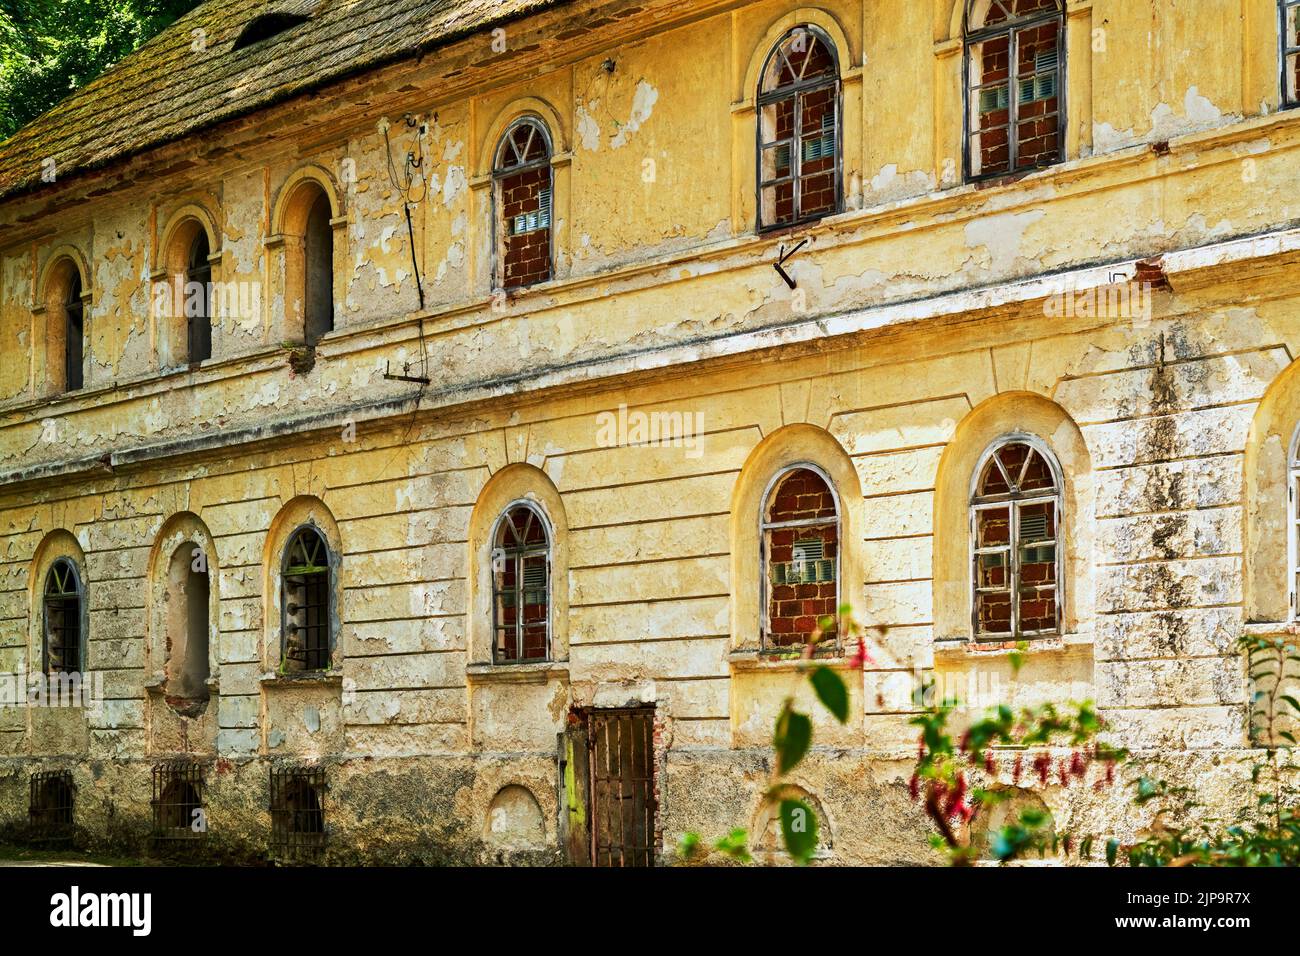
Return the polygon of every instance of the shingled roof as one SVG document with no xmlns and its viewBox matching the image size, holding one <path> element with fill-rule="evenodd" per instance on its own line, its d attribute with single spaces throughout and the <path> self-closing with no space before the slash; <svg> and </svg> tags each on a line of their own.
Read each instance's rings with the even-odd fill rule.
<svg viewBox="0 0 1300 956">
<path fill-rule="evenodd" d="M 60 178 L 110 163 L 360 71 L 426 51 L 466 35 L 570 0 L 250 0 L 207 0 L 136 51 L 0 144 L 0 198 L 40 185 L 43 160 L 54 159 Z M 272 13 L 306 18 L 270 39 L 235 48 L 237 41 L 252 21 Z M 205 50 L 193 50 L 197 35 L 203 38 Z"/>
</svg>

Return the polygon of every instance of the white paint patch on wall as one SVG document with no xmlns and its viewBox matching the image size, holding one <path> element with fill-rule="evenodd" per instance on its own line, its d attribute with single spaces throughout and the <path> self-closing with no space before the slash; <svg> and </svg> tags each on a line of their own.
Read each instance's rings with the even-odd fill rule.
<svg viewBox="0 0 1300 956">
<path fill-rule="evenodd" d="M 969 222 L 965 228 L 966 245 L 971 248 L 984 247 L 988 252 L 991 270 L 1001 273 L 1009 270 L 1020 256 L 1022 243 L 1026 230 L 1045 216 L 1044 210 L 1032 210 L 1022 213 L 1007 213 Z"/>
<path fill-rule="evenodd" d="M 616 150 L 627 144 L 630 136 L 638 132 L 649 119 L 659 98 L 659 92 L 642 78 L 638 83 L 634 93 L 632 109 L 628 121 L 611 140 L 611 147 Z"/>
</svg>

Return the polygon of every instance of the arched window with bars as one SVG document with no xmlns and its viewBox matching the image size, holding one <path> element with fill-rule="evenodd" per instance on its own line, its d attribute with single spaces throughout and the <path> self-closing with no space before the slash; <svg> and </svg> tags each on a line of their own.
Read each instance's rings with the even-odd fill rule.
<svg viewBox="0 0 1300 956">
<path fill-rule="evenodd" d="M 46 674 L 79 673 L 82 669 L 85 647 L 84 591 L 79 573 L 75 564 L 67 558 L 60 558 L 54 562 L 47 573 L 43 595 L 43 667 Z"/>
<path fill-rule="evenodd" d="M 1015 641 L 1059 635 L 1061 622 L 1063 485 L 1057 461 L 1040 441 L 1022 435 L 1001 440 L 985 453 L 978 468 L 971 499 L 971 536 L 973 544 L 973 629 L 977 642 Z"/>
<path fill-rule="evenodd" d="M 552 222 L 553 188 L 550 135 L 544 124 L 537 117 L 527 116 L 513 122 L 501 139 L 495 159 L 494 174 L 498 207 L 496 285 L 507 290 L 520 288 L 549 280 L 552 275 Z"/>
<path fill-rule="evenodd" d="M 817 652 L 832 654 L 838 652 L 838 621 L 840 565 L 840 504 L 828 475 L 817 466 L 805 463 L 785 469 L 774 479 L 766 495 L 760 526 L 763 578 L 763 651 L 779 652 L 803 646 L 817 636 Z"/>
<path fill-rule="evenodd" d="M 841 95 L 838 59 L 833 42 L 817 27 L 805 24 L 793 28 L 772 50 L 762 70 L 757 98 L 758 120 L 758 229 L 763 230 L 810 222 L 842 211 L 841 154 Z"/>
<path fill-rule="evenodd" d="M 281 574 L 282 588 L 281 604 L 282 626 L 281 670 L 288 673 L 307 673 L 328 671 L 332 665 L 333 631 L 333 573 L 332 558 L 327 540 L 319 529 L 311 525 L 305 525 L 294 532 L 285 550 Z"/>
<path fill-rule="evenodd" d="M 965 31 L 966 113 L 966 176 L 973 180 L 1011 174 L 1055 164 L 1063 158 L 1065 125 L 1065 18 L 1061 0 L 968 0 Z"/>
<path fill-rule="evenodd" d="M 493 658 L 495 663 L 515 663 L 550 660 L 551 552 L 552 535 L 549 524 L 540 509 L 528 502 L 520 502 L 509 507 L 499 520 L 493 536 L 492 568 L 493 590 Z"/>
</svg>

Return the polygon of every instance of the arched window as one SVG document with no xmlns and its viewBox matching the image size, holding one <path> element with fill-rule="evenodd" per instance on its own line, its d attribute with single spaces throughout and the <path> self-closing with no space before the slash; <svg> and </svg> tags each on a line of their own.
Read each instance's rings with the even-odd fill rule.
<svg viewBox="0 0 1300 956">
<path fill-rule="evenodd" d="M 1290 107 L 1300 105 L 1300 0 L 1279 0 L 1281 41 L 1281 90 L 1283 107 Z"/>
<path fill-rule="evenodd" d="M 497 150 L 494 172 L 499 213 L 497 245 L 497 284 L 508 291 L 551 279 L 552 170 L 550 137 L 543 123 L 535 117 L 524 117 L 514 122 L 506 131 Z"/>
<path fill-rule="evenodd" d="M 840 564 L 840 515 L 838 499 L 826 474 L 814 465 L 805 464 L 792 467 L 778 475 L 767 493 L 760 527 L 764 591 L 763 650 L 777 651 L 805 644 L 820 630 L 819 650 L 832 653 L 838 649 L 838 626 L 832 623 L 827 634 L 822 626 L 826 618 L 838 621 Z"/>
<path fill-rule="evenodd" d="M 196 364 L 212 357 L 211 308 L 212 301 L 211 290 L 212 267 L 209 260 L 211 252 L 206 231 L 199 227 L 192 243 L 187 258 L 185 298 L 185 313 L 187 321 L 187 355 L 190 364 Z"/>
<path fill-rule="evenodd" d="M 305 343 L 313 346 L 334 327 L 333 275 L 333 238 L 331 205 L 325 192 L 317 187 L 316 196 L 307 215 L 304 243 L 305 277 L 304 300 L 304 325 Z"/>
<path fill-rule="evenodd" d="M 80 274 L 74 271 L 64 306 L 65 338 L 65 379 L 67 392 L 81 389 L 84 384 L 84 304 L 82 300 L 82 288 Z"/>
<path fill-rule="evenodd" d="M 841 140 L 840 77 L 835 47 L 825 33 L 812 25 L 801 25 L 791 30 L 770 53 L 761 74 L 758 96 L 758 229 L 788 226 L 808 222 L 842 210 L 842 191 L 840 171 Z"/>
<path fill-rule="evenodd" d="M 1048 450 L 1034 439 L 1016 437 L 1003 440 L 985 453 L 978 470 L 971 503 L 971 532 L 973 544 L 973 623 L 976 641 L 1010 641 L 1059 635 L 1061 614 L 1061 554 L 1062 486 L 1058 466 Z"/>
<path fill-rule="evenodd" d="M 210 581 L 205 553 L 192 542 L 186 542 L 175 551 L 169 565 L 166 597 L 167 601 L 167 697 L 189 701 L 208 700 L 210 611 Z"/>
<path fill-rule="evenodd" d="M 528 503 L 519 503 L 511 506 L 499 520 L 493 536 L 492 570 L 493 590 L 494 663 L 508 663 L 548 660 L 550 656 L 550 618 L 551 534 L 547 521 L 539 509 Z"/>
<path fill-rule="evenodd" d="M 319 672 L 328 670 L 332 665 L 333 587 L 330 549 L 324 536 L 315 526 L 305 525 L 294 533 L 285 549 L 281 574 L 282 644 L 281 667 L 284 672 Z"/>
<path fill-rule="evenodd" d="M 966 170 L 968 179 L 981 179 L 1051 165 L 1062 159 L 1064 138 L 1064 15 L 1061 0 L 968 0 L 965 43 L 967 118 Z"/>
<path fill-rule="evenodd" d="M 84 648 L 84 595 L 80 578 L 75 564 L 67 558 L 60 558 L 54 562 L 46 576 L 43 599 L 44 607 L 43 650 L 44 671 L 48 674 L 65 673 L 79 673 L 82 668 Z"/>
</svg>

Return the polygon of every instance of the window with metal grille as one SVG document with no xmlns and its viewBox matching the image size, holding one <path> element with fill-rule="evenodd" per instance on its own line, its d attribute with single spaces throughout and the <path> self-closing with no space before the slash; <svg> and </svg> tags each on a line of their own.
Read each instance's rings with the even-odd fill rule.
<svg viewBox="0 0 1300 956">
<path fill-rule="evenodd" d="M 1062 159 L 1065 127 L 1061 95 L 1064 73 L 1064 14 L 1060 0 L 969 0 L 966 19 L 965 64 L 967 83 L 966 177 L 972 180 L 1013 173 L 1054 164 Z"/>
<path fill-rule="evenodd" d="M 325 770 L 318 767 L 289 767 L 272 770 L 270 774 L 270 811 L 272 819 L 272 851 L 277 857 L 313 856 L 319 853 L 326 845 L 325 800 L 327 786 Z"/>
<path fill-rule="evenodd" d="M 204 229 L 199 228 L 189 251 L 186 275 L 186 284 L 184 305 L 188 332 L 187 352 L 189 364 L 196 364 L 210 358 L 212 354 L 211 337 L 211 286 L 212 270 L 208 238 Z"/>
<path fill-rule="evenodd" d="M 1300 105 L 1300 0 L 1279 0 L 1281 72 L 1281 97 L 1283 107 L 1292 107 Z"/>
<path fill-rule="evenodd" d="M 72 674 L 81 672 L 84 649 L 84 595 L 77 567 L 70 559 L 60 558 L 54 562 L 47 574 L 43 598 L 44 612 L 43 647 L 44 669 L 47 674 L 65 673 Z"/>
<path fill-rule="evenodd" d="M 811 464 L 794 466 L 778 475 L 768 492 L 761 521 L 761 537 L 763 576 L 763 650 L 779 652 L 808 643 L 816 632 L 822 634 L 817 649 L 824 654 L 838 651 L 839 563 L 839 524 L 838 501 L 826 474 Z"/>
<path fill-rule="evenodd" d="M 282 572 L 282 670 L 286 672 L 318 672 L 330 669 L 332 662 L 333 574 L 329 547 L 322 531 L 311 525 L 305 525 L 293 534 L 285 551 Z"/>
<path fill-rule="evenodd" d="M 823 31 L 808 24 L 793 28 L 770 53 L 763 70 L 757 95 L 758 125 L 757 163 L 759 195 L 758 224 L 759 230 L 806 223 L 843 210 L 840 168 L 840 75 L 835 47 Z"/>
<path fill-rule="evenodd" d="M 152 791 L 153 835 L 156 840 L 169 841 L 201 840 L 207 834 L 207 822 L 204 801 L 205 780 L 202 764 L 194 761 L 180 760 L 155 764 L 152 773 Z"/>
<path fill-rule="evenodd" d="M 1049 451 L 1034 440 L 1010 437 L 987 451 L 980 466 L 971 505 L 971 530 L 973 546 L 973 623 L 977 641 L 1009 641 L 1059 635 L 1061 614 L 1061 557 L 1060 526 L 1063 504 L 1058 468 Z"/>
<path fill-rule="evenodd" d="M 537 117 L 524 117 L 514 122 L 506 131 L 499 146 L 494 167 L 495 190 L 499 209 L 497 283 L 502 289 L 514 289 L 551 279 L 551 230 L 553 193 L 550 136 L 545 126 Z"/>
<path fill-rule="evenodd" d="M 73 831 L 75 815 L 75 790 L 70 770 L 37 772 L 31 776 L 29 791 L 29 838 L 34 841 L 57 841 L 69 839 Z"/>
<path fill-rule="evenodd" d="M 547 660 L 550 655 L 550 587 L 551 533 L 545 517 L 533 503 L 523 502 L 510 506 L 499 520 L 493 536 L 493 557 L 494 662 L 511 663 Z"/>
</svg>

